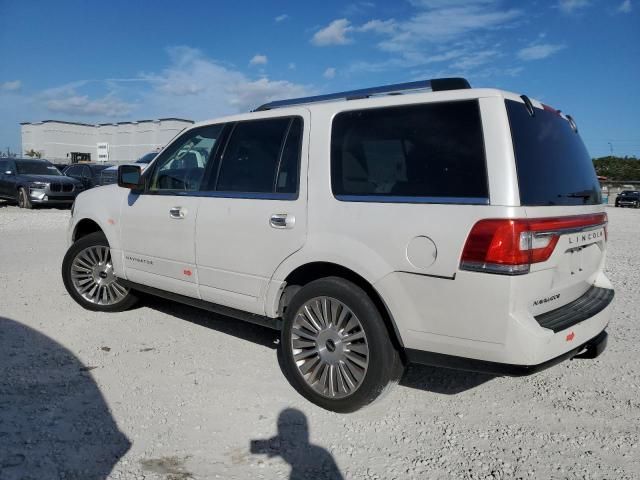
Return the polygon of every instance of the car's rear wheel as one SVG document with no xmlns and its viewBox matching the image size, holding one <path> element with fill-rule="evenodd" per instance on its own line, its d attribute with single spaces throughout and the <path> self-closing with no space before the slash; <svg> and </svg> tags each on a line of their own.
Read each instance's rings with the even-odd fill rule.
<svg viewBox="0 0 640 480">
<path fill-rule="evenodd" d="M 287 308 L 282 333 L 281 350 L 283 370 L 293 387 L 310 401 L 326 409 L 343 413 L 352 412 L 371 403 L 392 384 L 398 381 L 403 371 L 403 367 L 399 354 L 392 343 L 379 311 L 366 292 L 353 283 L 338 277 L 328 277 L 311 282 L 298 291 Z"/>
<path fill-rule="evenodd" d="M 109 244 L 103 232 L 95 232 L 81 238 L 70 247 L 64 258 L 62 266 L 62 275 L 64 284 L 68 292 L 80 305 L 89 310 L 111 312 L 123 311 L 131 307 L 137 302 L 137 298 L 130 289 L 123 285 L 114 273 Z"/>
<path fill-rule="evenodd" d="M 30 209 L 32 208 L 32 204 L 29 197 L 28 193 L 25 187 L 20 187 L 18 191 L 18 206 L 21 208 Z"/>
</svg>

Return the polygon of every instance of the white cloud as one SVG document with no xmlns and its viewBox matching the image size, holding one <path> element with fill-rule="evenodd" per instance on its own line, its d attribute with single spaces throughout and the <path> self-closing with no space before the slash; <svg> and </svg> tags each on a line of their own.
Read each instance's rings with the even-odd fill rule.
<svg viewBox="0 0 640 480">
<path fill-rule="evenodd" d="M 328 67 L 323 74 L 323 77 L 327 79 L 332 79 L 335 77 L 336 73 L 336 69 L 333 67 Z"/>
<path fill-rule="evenodd" d="M 558 8 L 565 13 L 573 13 L 590 5 L 590 0 L 559 0 L 557 7 Z"/>
<path fill-rule="evenodd" d="M 22 84 L 20 80 L 16 80 L 12 81 L 7 81 L 5 82 L 0 84 L 0 90 L 12 92 L 17 91 L 21 89 Z"/>
<path fill-rule="evenodd" d="M 409 48 L 415 48 L 423 43 L 439 43 L 467 36 L 472 33 L 496 29 L 507 25 L 521 15 L 520 11 L 515 9 L 503 10 L 495 10 L 489 5 L 480 5 L 476 2 L 472 2 L 465 5 L 424 10 L 417 13 L 407 21 L 398 23 L 397 27 L 387 40 L 380 43 L 381 49 L 389 51 L 403 51 Z"/>
<path fill-rule="evenodd" d="M 547 44 L 539 44 L 531 45 L 522 49 L 518 51 L 517 55 L 519 59 L 527 61 L 533 60 L 537 60 L 546 58 L 558 52 L 567 46 L 560 44 Z"/>
<path fill-rule="evenodd" d="M 632 10 L 632 5 L 631 0 L 625 0 L 618 6 L 617 11 L 621 13 L 630 13 Z"/>
<path fill-rule="evenodd" d="M 265 65 L 268 63 L 268 59 L 266 55 L 258 54 L 251 58 L 249 65 L 253 66 L 258 65 Z"/>
<path fill-rule="evenodd" d="M 351 43 L 351 39 L 347 35 L 353 28 L 348 20 L 343 18 L 332 21 L 329 25 L 328 25 L 315 33 L 312 38 L 311 43 L 317 46 L 342 45 Z"/>
<path fill-rule="evenodd" d="M 290 18 L 288 14 L 281 14 L 283 15 L 276 16 L 274 19 L 274 21 L 278 23 L 288 19 Z"/>
<path fill-rule="evenodd" d="M 307 92 L 306 87 L 286 81 L 272 81 L 266 78 L 262 78 L 255 81 L 246 81 L 232 86 L 227 90 L 230 93 L 229 104 L 236 107 L 240 110 L 249 110 L 269 101 L 306 96 Z"/>
<path fill-rule="evenodd" d="M 222 65 L 213 59 L 207 57 L 198 50 L 187 47 L 178 47 L 170 50 L 171 63 L 159 73 L 145 75 L 151 88 L 142 93 L 140 116 L 152 118 L 168 116 L 180 116 L 196 120 L 200 120 L 240 111 L 248 111 L 268 101 L 279 99 L 303 96 L 310 94 L 310 87 L 283 80 L 272 80 L 266 77 L 255 80 L 236 70 Z M 186 90 L 184 84 L 190 87 L 193 93 L 188 95 L 179 95 Z"/>
<path fill-rule="evenodd" d="M 123 117 L 129 115 L 132 110 L 132 106 L 128 103 L 112 95 L 107 95 L 101 98 L 94 99 L 90 99 L 88 95 L 71 94 L 57 98 L 52 98 L 46 101 L 45 105 L 48 110 L 54 113 L 60 113 L 68 115 L 81 116 L 104 117 Z"/>
<path fill-rule="evenodd" d="M 485 64 L 499 56 L 499 52 L 495 50 L 488 50 L 484 51 L 474 52 L 473 54 L 462 57 L 450 65 L 450 68 L 461 71 L 469 71 Z"/>
<path fill-rule="evenodd" d="M 384 21 L 376 19 L 369 21 L 357 29 L 360 32 L 372 32 L 382 34 L 389 34 L 393 33 L 396 29 L 396 21 L 393 19 L 389 19 Z"/>
</svg>

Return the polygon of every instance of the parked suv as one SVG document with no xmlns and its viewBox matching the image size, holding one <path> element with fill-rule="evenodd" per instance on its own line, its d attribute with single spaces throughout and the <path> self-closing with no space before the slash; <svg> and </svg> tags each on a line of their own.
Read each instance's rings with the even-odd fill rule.
<svg viewBox="0 0 640 480">
<path fill-rule="evenodd" d="M 616 197 L 615 204 L 616 207 L 627 207 L 640 208 L 640 191 L 626 190 L 623 191 Z"/>
<path fill-rule="evenodd" d="M 89 310 L 118 311 L 132 307 L 141 291 L 280 330 L 283 371 L 293 386 L 310 401 L 330 410 L 349 413 L 371 402 L 399 378 L 407 361 L 505 375 L 527 375 L 574 356 L 595 357 L 605 348 L 613 291 L 604 271 L 607 219 L 594 169 L 572 118 L 525 96 L 492 89 L 471 89 L 464 79 L 440 79 L 266 104 L 253 112 L 200 123 L 180 134 L 142 174 L 138 166 L 120 166 L 119 184 L 86 192 L 77 199 L 68 231 L 69 248 L 61 269 L 67 291 L 81 305 Z"/>
<path fill-rule="evenodd" d="M 101 175 L 104 170 L 112 166 L 111 164 L 101 163 L 79 163 L 77 164 L 69 165 L 63 170 L 63 174 L 67 176 L 75 179 L 81 182 L 86 190 L 101 185 Z"/>
<path fill-rule="evenodd" d="M 24 159 L 0 159 L 0 198 L 16 201 L 21 208 L 31 208 L 35 205 L 63 205 L 70 206 L 75 199 L 76 195 L 84 189 L 82 183 L 74 179 L 65 176 L 52 164 L 46 160 Z"/>
</svg>

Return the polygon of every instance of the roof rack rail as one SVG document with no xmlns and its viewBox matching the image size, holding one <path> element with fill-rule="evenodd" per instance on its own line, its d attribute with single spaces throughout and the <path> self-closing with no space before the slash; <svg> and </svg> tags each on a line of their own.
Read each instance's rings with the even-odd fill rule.
<svg viewBox="0 0 640 480">
<path fill-rule="evenodd" d="M 410 82 L 368 88 L 314 96 L 275 101 L 264 104 L 253 111 L 263 111 L 290 106 L 312 103 L 323 102 L 341 99 L 350 100 L 367 98 L 375 95 L 390 94 L 399 94 L 423 90 L 438 91 L 465 89 L 471 88 L 469 82 L 463 78 L 456 77 L 452 78 L 444 78 Z"/>
</svg>

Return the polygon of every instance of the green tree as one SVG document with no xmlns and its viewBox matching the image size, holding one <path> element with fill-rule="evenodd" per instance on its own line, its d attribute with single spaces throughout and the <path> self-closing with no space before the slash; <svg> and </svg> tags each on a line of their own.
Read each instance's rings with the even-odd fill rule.
<svg viewBox="0 0 640 480">
<path fill-rule="evenodd" d="M 605 177 L 609 180 L 618 181 L 626 180 L 631 181 L 640 181 L 640 160 L 635 157 L 625 157 L 607 156 L 593 159 L 595 169 L 598 175 Z"/>
<path fill-rule="evenodd" d="M 32 158 L 41 158 L 42 154 L 42 153 L 33 149 L 29 150 L 30 151 L 25 152 L 25 155 Z"/>
</svg>

